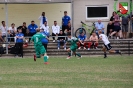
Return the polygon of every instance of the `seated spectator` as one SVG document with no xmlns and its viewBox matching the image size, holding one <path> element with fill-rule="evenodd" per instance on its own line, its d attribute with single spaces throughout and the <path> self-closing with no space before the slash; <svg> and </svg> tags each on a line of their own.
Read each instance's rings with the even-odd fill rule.
<svg viewBox="0 0 133 88">
<path fill-rule="evenodd" d="M 104 33 L 104 27 L 103 22 L 102 24 L 100 19 L 99 18 L 98 22 L 95 23 L 96 33 L 98 37 L 98 31 L 101 30 L 102 30 L 103 35 Z"/>
<path fill-rule="evenodd" d="M 52 36 L 58 36 L 58 35 L 60 31 L 60 26 L 57 25 L 57 21 L 54 21 L 54 25 L 52 27 Z M 55 37 L 53 37 L 53 42 L 55 42 Z"/>
<path fill-rule="evenodd" d="M 108 36 L 113 32 L 114 26 L 112 22 L 113 21 L 110 21 L 107 26 L 107 36 Z"/>
<path fill-rule="evenodd" d="M 28 36 L 28 30 L 26 24 L 26 22 L 23 22 L 23 25 L 18 27 L 19 28 L 23 29 L 22 30 L 22 34 L 23 32 L 24 36 Z"/>
<path fill-rule="evenodd" d="M 16 55 L 14 56 L 18 56 L 20 52 L 20 55 L 23 59 L 23 42 L 24 34 L 22 33 L 22 29 L 18 29 L 18 33 L 16 35 L 16 45 L 15 43 L 16 49 Z"/>
<path fill-rule="evenodd" d="M 5 21 L 0 22 L 2 23 L 1 27 L 0 28 L 2 34 L 2 38 L 4 39 L 5 42 L 5 39 L 7 31 L 8 30 L 6 24 L 5 26 Z M 8 37 L 10 37 L 9 34 Z M 9 40 L 8 39 L 8 41 L 9 41 Z"/>
<path fill-rule="evenodd" d="M 66 40 L 65 39 L 67 38 L 63 37 L 60 36 L 66 36 L 65 33 L 64 34 L 62 30 L 59 31 L 61 32 L 57 35 L 59 36 L 57 41 L 58 43 L 58 49 L 60 49 L 60 44 L 63 44 L 64 50 L 66 50 Z"/>
<path fill-rule="evenodd" d="M 87 39 L 86 35 L 83 33 L 81 33 L 78 37 L 79 40 L 78 45 L 78 49 L 81 49 L 81 46 L 85 47 L 83 48 L 86 49 L 85 44 L 85 42 Z"/>
<path fill-rule="evenodd" d="M 90 47 L 93 46 L 94 46 L 95 49 L 97 49 L 98 43 L 98 38 L 96 34 L 96 33 L 93 32 L 89 39 L 89 42 L 84 44 L 86 45 L 85 46 L 87 45 L 85 44 L 88 44 L 88 50 L 90 50 Z"/>
<path fill-rule="evenodd" d="M 48 38 L 42 38 L 42 40 L 41 40 L 43 45 L 46 50 L 47 53 L 47 46 L 49 41 Z M 43 30 L 45 29 L 41 29 L 40 32 L 41 33 L 47 37 L 48 37 L 48 34 Z"/>
<path fill-rule="evenodd" d="M 30 37 L 34 35 L 35 33 L 36 35 L 36 28 L 38 28 L 38 27 L 33 20 L 32 22 L 31 20 L 31 23 L 28 27 L 28 32 Z M 31 37 L 30 39 L 29 37 L 29 43 L 30 41 Z"/>
<path fill-rule="evenodd" d="M 71 33 L 71 23 L 69 22 L 66 28 L 66 32 L 69 33 Z"/>
<path fill-rule="evenodd" d="M 15 35 L 17 32 L 17 28 L 16 28 L 14 23 L 12 23 L 11 26 L 10 28 L 9 26 L 8 33 L 10 36 L 11 37 L 15 37 Z M 14 38 L 9 38 L 10 41 L 15 41 Z"/>
<path fill-rule="evenodd" d="M 49 27 L 47 24 L 46 20 L 43 25 L 42 23 L 42 27 L 41 25 L 40 29 L 43 29 L 44 32 L 47 33 L 48 38 L 50 36 Z"/>
</svg>

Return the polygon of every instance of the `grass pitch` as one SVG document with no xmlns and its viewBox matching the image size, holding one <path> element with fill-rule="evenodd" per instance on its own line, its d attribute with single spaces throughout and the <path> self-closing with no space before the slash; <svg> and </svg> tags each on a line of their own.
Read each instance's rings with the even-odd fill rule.
<svg viewBox="0 0 133 88">
<path fill-rule="evenodd" d="M 49 59 L 50 64 L 48 65 L 44 65 L 43 63 L 43 59 L 38 59 L 35 63 L 32 58 L 11 58 L 13 59 L 4 58 L 0 57 L 0 88 L 133 88 L 133 56 L 109 56 L 106 60 L 102 57 L 83 57 L 82 59 L 78 59 L 74 57 L 68 60 L 62 57 L 57 58 L 51 57 Z"/>
</svg>

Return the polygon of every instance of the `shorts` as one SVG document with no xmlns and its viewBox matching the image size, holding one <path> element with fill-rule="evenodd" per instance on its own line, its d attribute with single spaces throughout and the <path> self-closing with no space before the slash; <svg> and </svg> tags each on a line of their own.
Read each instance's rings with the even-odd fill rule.
<svg viewBox="0 0 133 88">
<path fill-rule="evenodd" d="M 122 27 L 122 32 L 128 32 L 128 24 L 123 24 Z"/>
<path fill-rule="evenodd" d="M 107 50 L 111 50 L 112 49 L 112 45 L 111 47 L 110 43 L 106 45 L 104 43 L 104 47 L 105 46 Z"/>
<path fill-rule="evenodd" d="M 46 53 L 46 51 L 43 45 L 42 46 L 40 45 L 36 46 L 35 45 L 35 50 L 37 58 L 38 56 L 39 58 L 41 54 L 42 55 Z"/>
<path fill-rule="evenodd" d="M 77 46 L 71 46 L 70 49 L 71 51 L 75 52 L 77 48 Z"/>
<path fill-rule="evenodd" d="M 114 31 L 118 32 L 122 29 L 121 28 L 120 26 L 115 26 L 114 24 Z"/>
</svg>

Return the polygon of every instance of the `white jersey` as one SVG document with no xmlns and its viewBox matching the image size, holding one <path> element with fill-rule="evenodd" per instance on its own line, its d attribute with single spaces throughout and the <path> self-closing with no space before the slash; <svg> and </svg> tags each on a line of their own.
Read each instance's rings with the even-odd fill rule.
<svg viewBox="0 0 133 88">
<path fill-rule="evenodd" d="M 99 37 L 103 39 L 102 40 L 106 46 L 107 45 L 110 43 L 107 36 L 104 34 L 100 34 Z"/>
</svg>

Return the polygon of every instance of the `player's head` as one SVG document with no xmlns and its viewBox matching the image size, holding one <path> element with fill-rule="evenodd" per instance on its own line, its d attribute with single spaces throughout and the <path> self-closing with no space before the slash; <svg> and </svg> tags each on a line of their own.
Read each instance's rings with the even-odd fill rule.
<svg viewBox="0 0 133 88">
<path fill-rule="evenodd" d="M 63 32 L 64 31 L 60 30 L 60 34 L 63 34 Z"/>
<path fill-rule="evenodd" d="M 42 12 L 42 16 L 45 16 L 45 12 Z"/>
<path fill-rule="evenodd" d="M 64 15 L 67 16 L 67 11 L 64 11 Z"/>
<path fill-rule="evenodd" d="M 68 38 L 71 38 L 71 33 L 69 33 L 67 34 Z"/>
<path fill-rule="evenodd" d="M 36 32 L 40 32 L 40 29 L 38 28 L 37 27 Z"/>
<path fill-rule="evenodd" d="M 99 35 L 103 33 L 102 32 L 100 29 L 98 32 Z"/>
</svg>

